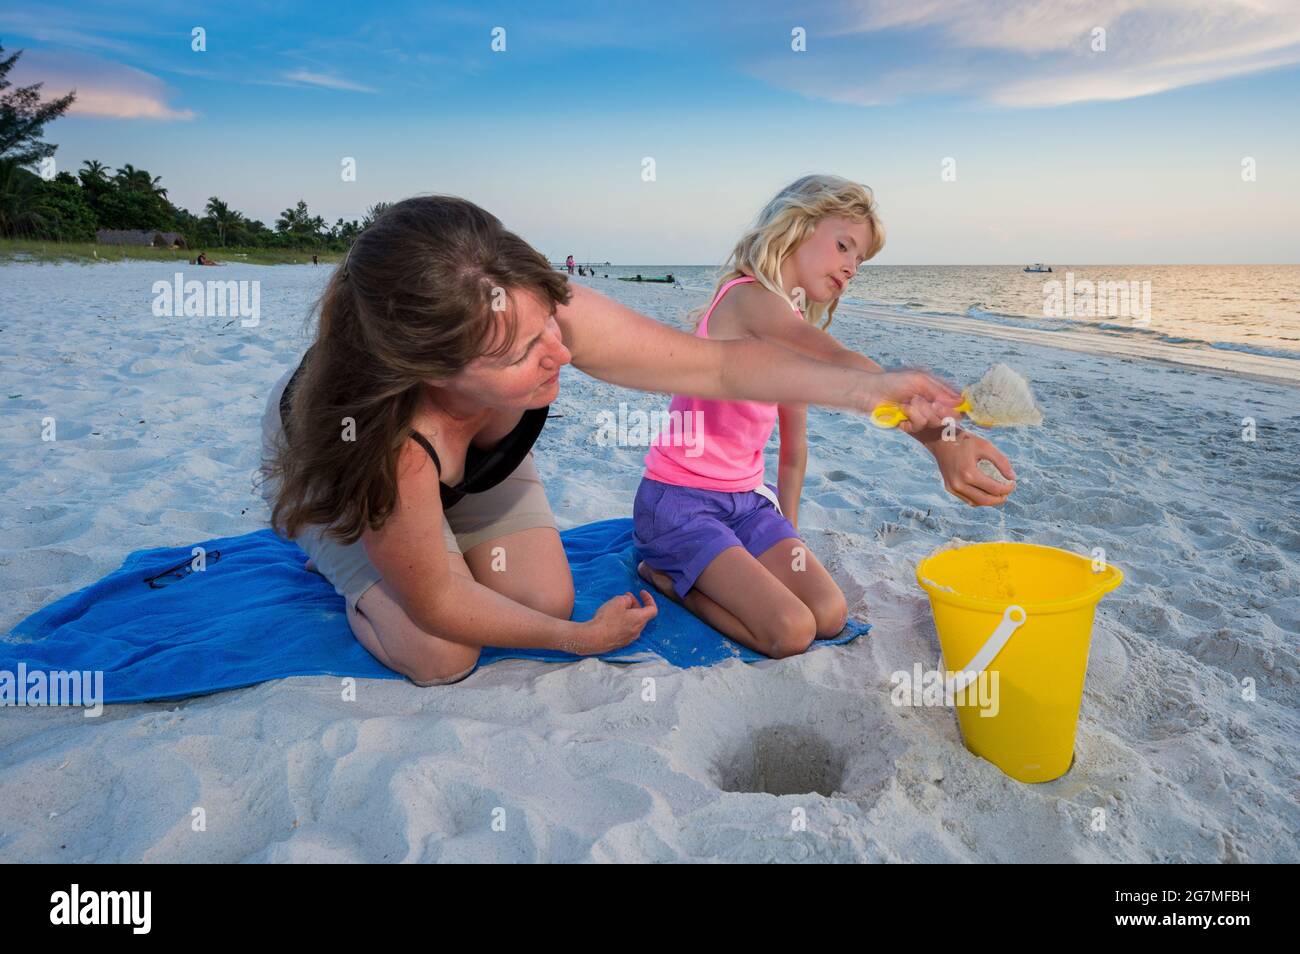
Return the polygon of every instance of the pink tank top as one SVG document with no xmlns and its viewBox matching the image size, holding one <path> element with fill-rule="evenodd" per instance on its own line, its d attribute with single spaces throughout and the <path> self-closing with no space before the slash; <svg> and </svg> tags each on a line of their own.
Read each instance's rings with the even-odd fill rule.
<svg viewBox="0 0 1300 954">
<path fill-rule="evenodd" d="M 771 436 L 778 414 L 778 404 L 747 401 L 721 401 L 674 395 L 670 402 L 666 422 L 662 422 L 645 458 L 645 476 L 668 484 L 726 492 L 748 492 L 762 486 L 764 474 L 764 449 Z M 721 288 L 694 332 L 697 337 L 707 338 L 708 319 L 723 296 L 735 285 L 755 282 L 754 277 L 744 276 L 730 281 Z"/>
</svg>

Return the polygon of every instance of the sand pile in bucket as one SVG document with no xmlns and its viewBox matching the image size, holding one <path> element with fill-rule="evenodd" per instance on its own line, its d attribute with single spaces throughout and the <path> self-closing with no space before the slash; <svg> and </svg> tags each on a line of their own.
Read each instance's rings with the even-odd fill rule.
<svg viewBox="0 0 1300 954">
<path fill-rule="evenodd" d="M 1006 426 L 1037 425 L 1042 423 L 1043 417 L 1037 405 L 1027 380 L 1005 364 L 999 363 L 991 368 L 978 383 L 965 389 L 963 395 L 970 403 L 972 410 L 968 413 L 973 422 L 986 426 Z"/>
<path fill-rule="evenodd" d="M 1014 601 L 1017 597 L 1016 589 L 1012 579 L 1011 562 L 1004 547 L 985 546 L 980 553 L 979 571 L 975 576 L 976 582 L 971 591 L 962 595 L 1004 601 Z M 947 551 L 978 545 L 975 541 L 966 540 L 960 537 L 953 537 L 930 553 L 931 558 Z M 941 584 L 927 578 L 926 582 L 939 590 L 955 594 L 959 592 L 951 586 Z"/>
</svg>

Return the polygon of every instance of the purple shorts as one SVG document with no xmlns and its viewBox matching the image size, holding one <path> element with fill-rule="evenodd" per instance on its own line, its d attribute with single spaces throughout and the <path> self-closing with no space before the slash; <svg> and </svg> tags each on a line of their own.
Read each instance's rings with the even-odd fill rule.
<svg viewBox="0 0 1300 954">
<path fill-rule="evenodd" d="M 684 598 L 705 568 L 724 550 L 739 545 L 756 558 L 782 539 L 799 538 L 798 532 L 769 499 L 755 491 L 731 493 L 678 486 L 643 477 L 635 498 L 633 510 L 635 546 L 650 567 L 668 575 L 679 598 Z"/>
</svg>

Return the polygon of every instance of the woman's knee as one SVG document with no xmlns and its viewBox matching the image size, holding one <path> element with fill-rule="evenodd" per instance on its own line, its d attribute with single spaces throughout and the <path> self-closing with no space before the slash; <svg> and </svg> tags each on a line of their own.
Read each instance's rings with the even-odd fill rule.
<svg viewBox="0 0 1300 954">
<path fill-rule="evenodd" d="M 412 666 L 409 670 L 402 673 L 415 684 L 421 687 L 450 684 L 460 681 L 472 673 L 478 664 L 479 649 L 475 647 L 463 647 L 472 650 L 473 659 L 466 665 L 451 662 L 445 654 L 426 663 Z"/>
<path fill-rule="evenodd" d="M 571 574 L 566 573 L 510 580 L 497 580 L 489 576 L 479 580 L 482 584 L 513 601 L 541 613 L 557 618 L 567 620 L 572 616 L 575 600 L 575 592 Z"/>
<path fill-rule="evenodd" d="M 452 642 L 422 630 L 376 585 L 364 594 L 355 607 L 348 607 L 348 619 L 355 637 L 373 656 L 390 669 L 400 673 L 418 685 L 427 686 L 457 681 L 472 672 L 478 661 L 481 648 Z M 362 604 L 368 602 L 370 613 Z"/>
<path fill-rule="evenodd" d="M 572 616 L 575 597 L 572 575 L 557 532 L 553 528 L 540 527 L 528 529 L 477 544 L 465 553 L 464 558 L 469 571 L 479 583 L 524 606 L 553 617 L 566 620 Z M 510 550 L 509 572 L 502 572 L 506 564 L 497 565 L 497 555 L 504 547 Z"/>
<path fill-rule="evenodd" d="M 534 610 L 559 619 L 568 620 L 572 616 L 575 600 L 574 587 L 571 578 L 545 587 L 525 595 L 520 601 Z"/>
</svg>

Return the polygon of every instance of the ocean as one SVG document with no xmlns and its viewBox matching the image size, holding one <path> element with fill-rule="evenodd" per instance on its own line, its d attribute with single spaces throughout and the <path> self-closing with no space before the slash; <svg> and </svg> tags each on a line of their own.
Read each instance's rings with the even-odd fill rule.
<svg viewBox="0 0 1300 954">
<path fill-rule="evenodd" d="M 902 266 L 864 265 L 845 291 L 845 303 L 885 306 L 911 313 L 951 315 L 1010 325 L 1095 330 L 1122 348 L 1123 331 L 1185 346 L 1222 348 L 1300 360 L 1300 265 L 1053 265 L 1051 274 L 1025 273 L 1020 266 Z M 658 277 L 670 273 L 685 286 L 706 294 L 716 284 L 714 266 L 613 265 L 596 267 L 597 274 L 615 277 L 639 274 Z"/>
</svg>

